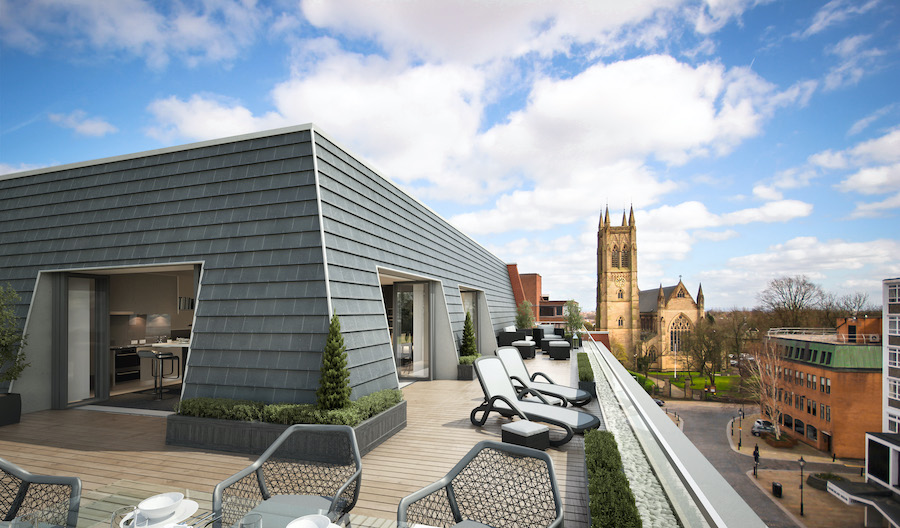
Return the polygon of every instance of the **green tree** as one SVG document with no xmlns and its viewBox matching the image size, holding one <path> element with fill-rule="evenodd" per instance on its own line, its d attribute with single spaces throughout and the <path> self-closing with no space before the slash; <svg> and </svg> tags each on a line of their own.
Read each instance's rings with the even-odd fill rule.
<svg viewBox="0 0 900 528">
<path fill-rule="evenodd" d="M 29 365 L 20 349 L 25 345 L 25 336 L 19 329 L 15 313 L 15 305 L 20 299 L 18 293 L 8 284 L 0 285 L 0 383 L 12 381 L 18 379 L 24 369 Z"/>
<path fill-rule="evenodd" d="M 472 321 L 471 314 L 467 312 L 464 324 L 462 341 L 460 347 L 460 357 L 475 356 L 479 356 L 475 338 L 474 325 Z"/>
<path fill-rule="evenodd" d="M 693 370 L 698 371 L 701 376 L 707 376 L 710 386 L 715 385 L 715 375 L 722 367 L 724 352 L 724 341 L 722 333 L 718 332 L 713 318 L 707 317 L 698 321 L 694 328 L 684 336 L 683 347 L 688 353 Z"/>
<path fill-rule="evenodd" d="M 517 312 L 515 322 L 517 329 L 528 329 L 534 327 L 534 316 L 533 305 L 527 300 L 523 300 L 517 307 Z"/>
<path fill-rule="evenodd" d="M 349 383 L 350 372 L 347 368 L 347 356 L 343 338 L 341 332 L 339 319 L 335 312 L 331 320 L 323 357 L 320 384 L 316 394 L 318 407 L 324 410 L 340 409 L 349 405 L 351 390 Z"/>
<path fill-rule="evenodd" d="M 567 332 L 572 335 L 584 326 L 584 319 L 579 304 L 574 300 L 570 300 L 565 302 L 564 311 L 564 317 L 565 319 Z"/>
</svg>

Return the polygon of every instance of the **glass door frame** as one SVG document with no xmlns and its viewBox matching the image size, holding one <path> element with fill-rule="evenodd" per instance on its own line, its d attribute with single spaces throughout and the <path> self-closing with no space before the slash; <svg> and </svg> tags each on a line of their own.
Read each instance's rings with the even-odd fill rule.
<svg viewBox="0 0 900 528">
<path fill-rule="evenodd" d="M 393 341 L 392 346 L 399 380 L 433 380 L 434 372 L 434 310 L 433 306 L 434 300 L 434 281 L 426 280 L 395 280 L 392 285 L 393 323 Z M 402 360 L 401 338 L 402 334 L 402 312 L 400 308 L 400 285 L 413 288 L 417 285 L 424 285 L 427 289 L 424 302 L 427 310 L 426 320 L 423 325 L 427 334 L 424 341 L 426 360 L 426 375 L 403 375 L 401 370 Z M 414 347 L 416 342 L 413 327 L 413 340 L 410 352 L 410 360 L 415 364 L 415 351 Z"/>
<path fill-rule="evenodd" d="M 53 281 L 53 341 L 51 378 L 52 382 L 51 403 L 53 409 L 63 409 L 106 400 L 109 398 L 110 382 L 109 325 L 109 278 L 103 275 L 60 272 L 56 274 Z M 94 298 L 90 332 L 91 352 L 94 356 L 94 366 L 88 374 L 94 376 L 93 396 L 77 401 L 69 402 L 69 366 L 69 278 L 82 278 L 92 280 Z"/>
</svg>

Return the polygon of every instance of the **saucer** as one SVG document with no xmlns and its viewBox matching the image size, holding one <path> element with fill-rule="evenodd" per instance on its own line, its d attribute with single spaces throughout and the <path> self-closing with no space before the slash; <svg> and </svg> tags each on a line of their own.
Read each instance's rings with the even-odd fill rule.
<svg viewBox="0 0 900 528">
<path fill-rule="evenodd" d="M 149 524 L 141 525 L 141 528 L 165 528 L 165 526 L 178 523 L 189 518 L 195 514 L 199 508 L 198 502 L 188 499 L 183 499 L 181 503 L 172 515 L 153 521 Z M 120 528 L 134 528 L 135 524 L 131 517 L 127 517 L 120 522 Z M 146 519 L 138 513 L 138 519 L 145 521 Z"/>
</svg>

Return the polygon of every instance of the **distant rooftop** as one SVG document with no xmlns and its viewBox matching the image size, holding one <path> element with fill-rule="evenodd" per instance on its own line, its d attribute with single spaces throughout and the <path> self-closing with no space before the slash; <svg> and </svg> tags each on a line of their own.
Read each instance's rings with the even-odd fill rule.
<svg viewBox="0 0 900 528">
<path fill-rule="evenodd" d="M 791 339 L 801 341 L 850 345 L 880 345 L 881 341 L 881 334 L 873 333 L 860 333 L 852 335 L 838 333 L 835 329 L 823 328 L 773 328 L 768 331 L 767 336 L 770 337 Z"/>
</svg>

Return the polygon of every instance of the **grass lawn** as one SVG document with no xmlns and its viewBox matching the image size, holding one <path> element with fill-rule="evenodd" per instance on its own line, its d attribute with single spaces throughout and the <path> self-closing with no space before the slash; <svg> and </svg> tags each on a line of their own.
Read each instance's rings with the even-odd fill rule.
<svg viewBox="0 0 900 528">
<path fill-rule="evenodd" d="M 691 389 L 702 391 L 708 383 L 708 377 L 702 376 L 696 371 L 688 372 L 679 370 L 677 379 L 673 380 L 672 384 L 684 390 L 684 379 L 689 373 L 692 380 Z M 731 393 L 739 385 L 741 376 L 716 375 L 715 379 L 717 394 L 724 395 Z M 648 375 L 660 379 L 673 379 L 675 375 L 671 372 L 655 372 L 651 371 Z"/>
</svg>

